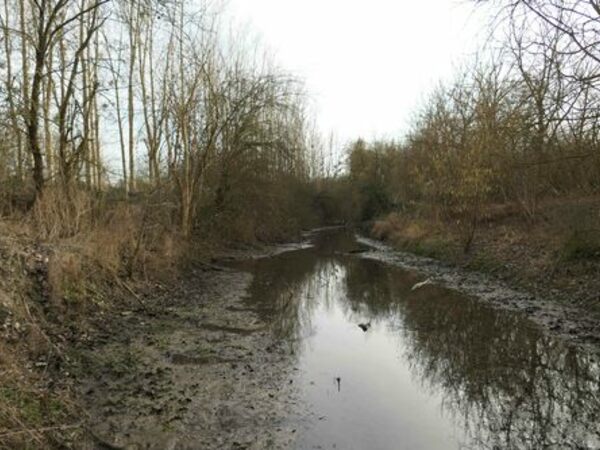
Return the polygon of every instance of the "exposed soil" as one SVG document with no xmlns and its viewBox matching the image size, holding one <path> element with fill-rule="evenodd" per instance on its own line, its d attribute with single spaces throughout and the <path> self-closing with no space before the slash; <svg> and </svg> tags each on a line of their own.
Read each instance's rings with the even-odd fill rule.
<svg viewBox="0 0 600 450">
<path fill-rule="evenodd" d="M 230 252 L 208 264 L 198 264 L 169 288 L 158 285 L 146 291 L 142 299 L 147 308 L 109 313 L 95 320 L 98 330 L 76 349 L 73 360 L 81 362 L 73 369 L 90 416 L 88 448 L 207 448 L 293 448 L 300 417 L 306 413 L 293 383 L 295 369 L 290 348 L 285 341 L 276 341 L 260 314 L 244 301 L 252 278 L 250 274 L 221 266 L 225 261 L 273 256 L 282 252 L 306 247 L 308 243 L 276 247 Z M 421 273 L 430 282 L 455 289 L 505 309 L 521 311 L 552 334 L 597 350 L 600 343 L 600 329 L 597 321 L 578 308 L 551 296 L 541 297 L 525 292 L 487 274 L 471 271 L 432 259 L 397 251 L 380 242 L 357 236 L 358 242 L 369 249 L 357 253 L 361 257 L 375 259 Z"/>
<path fill-rule="evenodd" d="M 484 208 L 468 252 L 464 251 L 467 231 L 460 220 L 448 218 L 443 219 L 412 213 L 392 214 L 364 230 L 366 235 L 381 239 L 395 248 L 411 253 L 430 257 L 472 270 L 481 271 L 502 279 L 513 287 L 564 302 L 596 314 L 600 319 L 600 230 L 597 225 L 600 218 L 600 196 L 570 198 L 546 199 L 540 202 L 535 219 L 525 217 L 520 206 L 513 203 L 489 205 Z"/>
<path fill-rule="evenodd" d="M 109 314 L 96 320 L 97 330 L 85 344 L 78 346 L 73 359 L 81 362 L 74 368 L 85 406 L 91 415 L 88 448 L 217 449 L 290 448 L 297 432 L 290 412 L 298 410 L 289 345 L 276 341 L 255 310 L 243 303 L 252 278 L 250 274 L 219 266 L 220 260 L 209 264 L 201 264 L 190 270 L 175 285 L 148 290 L 142 299 L 148 308 Z M 225 259 L 268 256 L 306 245 L 300 244 L 227 254 Z"/>
</svg>

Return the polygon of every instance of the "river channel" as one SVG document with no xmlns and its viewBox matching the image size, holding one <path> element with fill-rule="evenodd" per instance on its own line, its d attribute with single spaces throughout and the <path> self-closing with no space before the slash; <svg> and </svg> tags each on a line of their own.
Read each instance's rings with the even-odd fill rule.
<svg viewBox="0 0 600 450">
<path fill-rule="evenodd" d="M 297 449 L 529 449 L 600 448 L 600 366 L 596 354 L 551 337 L 520 313 L 497 309 L 482 301 L 433 284 L 413 289 L 415 284 L 424 280 L 422 275 L 367 258 L 369 249 L 358 243 L 351 231 L 329 230 L 312 235 L 313 247 L 245 263 L 243 267 L 254 275 L 247 302 L 268 324 L 275 338 L 286 343 L 293 358 L 294 376 L 289 380 L 296 388 L 303 413 L 298 422 L 296 445 Z"/>
</svg>

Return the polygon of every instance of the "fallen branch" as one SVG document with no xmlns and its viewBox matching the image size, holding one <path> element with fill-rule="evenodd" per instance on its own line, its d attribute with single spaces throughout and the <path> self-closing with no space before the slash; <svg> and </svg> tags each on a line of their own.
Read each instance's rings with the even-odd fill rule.
<svg viewBox="0 0 600 450">
<path fill-rule="evenodd" d="M 117 277 L 115 277 L 117 284 L 129 292 L 135 299 L 138 302 L 145 312 L 150 312 L 150 310 L 140 297 L 128 284 Z"/>
</svg>

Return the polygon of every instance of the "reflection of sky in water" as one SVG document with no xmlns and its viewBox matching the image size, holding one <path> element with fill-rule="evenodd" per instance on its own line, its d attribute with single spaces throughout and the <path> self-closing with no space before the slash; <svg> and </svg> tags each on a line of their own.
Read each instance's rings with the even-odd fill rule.
<svg viewBox="0 0 600 450">
<path fill-rule="evenodd" d="M 310 429 L 303 437 L 303 444 L 309 448 L 318 444 L 330 449 L 335 442 L 338 448 L 375 449 L 393 448 L 392 443 L 399 444 L 394 448 L 427 449 L 446 449 L 453 433 L 451 425 L 440 417 L 440 398 L 429 396 L 413 385 L 409 366 L 398 357 L 396 339 L 383 323 L 377 323 L 366 333 L 356 326 L 356 322 L 349 322 L 347 312 L 341 306 L 339 297 L 345 294 L 341 288 L 334 297 L 337 301 L 321 305 L 315 310 L 313 323 L 316 333 L 309 337 L 299 359 L 305 398 L 313 407 L 318 417 L 326 416 L 324 420 L 315 420 Z M 335 379 L 338 375 L 341 379 L 339 393 Z"/>
<path fill-rule="evenodd" d="M 275 333 L 289 342 L 298 359 L 299 375 L 297 381 L 314 414 L 300 434 L 300 448 L 384 449 L 529 448 L 600 448 L 598 417 L 600 413 L 599 366 L 593 356 L 566 346 L 542 334 L 530 323 L 517 314 L 494 310 L 483 304 L 437 287 L 429 287 L 413 292 L 409 289 L 419 279 L 417 275 L 343 254 L 356 246 L 350 236 L 339 233 L 322 235 L 315 249 L 292 253 L 257 263 L 251 301 L 258 302 L 267 311 Z M 372 326 L 366 334 L 356 324 L 371 321 Z M 335 377 L 341 377 L 339 392 Z"/>
</svg>

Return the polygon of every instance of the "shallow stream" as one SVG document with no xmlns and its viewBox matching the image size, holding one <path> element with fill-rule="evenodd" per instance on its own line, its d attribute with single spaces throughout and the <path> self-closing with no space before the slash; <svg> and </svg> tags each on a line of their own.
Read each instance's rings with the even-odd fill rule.
<svg viewBox="0 0 600 450">
<path fill-rule="evenodd" d="M 432 284 L 411 290 L 424 276 L 363 257 L 365 250 L 349 231 L 331 230 L 313 235 L 314 247 L 244 264 L 254 275 L 248 302 L 270 325 L 277 339 L 284 340 L 293 354 L 294 376 L 289 382 L 296 386 L 300 402 L 309 414 L 298 415 L 297 449 L 465 449 L 600 448 L 600 366 L 597 355 L 549 336 L 520 313 L 496 309 L 484 302 Z"/>
</svg>

